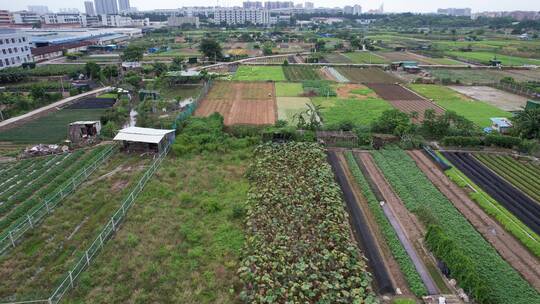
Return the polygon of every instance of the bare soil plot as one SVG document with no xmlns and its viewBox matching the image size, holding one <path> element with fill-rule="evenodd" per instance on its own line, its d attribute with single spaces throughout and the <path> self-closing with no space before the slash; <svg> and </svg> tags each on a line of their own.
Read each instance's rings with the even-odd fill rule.
<svg viewBox="0 0 540 304">
<path fill-rule="evenodd" d="M 336 68 L 339 73 L 346 77 L 349 81 L 359 83 L 397 83 L 402 81 L 391 74 L 386 72 L 379 68 L 366 68 L 344 67 Z"/>
<path fill-rule="evenodd" d="M 399 85 L 395 84 L 388 84 L 370 83 L 366 85 L 372 89 L 382 98 L 389 101 L 394 100 L 414 100 L 425 99 L 413 92 Z"/>
<path fill-rule="evenodd" d="M 421 100 L 396 100 L 388 101 L 391 105 L 402 112 L 409 114 L 416 113 L 419 115 L 415 118 L 413 118 L 413 122 L 417 123 L 422 122 L 424 118 L 424 114 L 427 109 L 433 109 L 438 116 L 444 113 L 444 110 L 435 104 L 427 100 L 423 99 Z"/>
<path fill-rule="evenodd" d="M 201 103 L 195 112 L 195 116 L 208 116 L 216 112 L 220 113 L 224 118 L 224 123 L 228 126 L 241 124 L 258 125 L 265 125 L 275 123 L 277 110 L 275 99 L 275 93 L 274 84 L 261 82 L 254 83 L 248 82 L 217 82 L 212 88 L 207 96 Z"/>
<path fill-rule="evenodd" d="M 522 244 L 506 231 L 500 224 L 485 213 L 478 204 L 473 201 L 465 191 L 449 180 L 449 178 L 442 172 L 438 168 L 422 151 L 417 150 L 407 152 L 422 171 L 431 181 L 453 204 L 482 235 L 512 267 L 518 271 L 529 283 L 537 289 L 540 289 L 540 265 L 534 255 L 529 252 Z"/>
<path fill-rule="evenodd" d="M 446 58 L 432 58 L 417 54 L 409 52 L 379 52 L 377 54 L 391 61 L 416 61 L 420 64 L 430 65 L 447 64 L 463 64 L 458 61 Z"/>
<path fill-rule="evenodd" d="M 526 104 L 528 98 L 521 96 L 513 94 L 487 86 L 450 86 L 448 87 L 458 92 L 474 99 L 486 102 L 503 110 L 508 111 L 520 111 Z"/>
<path fill-rule="evenodd" d="M 350 99 L 348 98 L 365 99 L 370 97 L 373 98 L 378 98 L 377 94 L 370 89 L 363 85 L 359 84 L 339 84 L 336 89 L 337 96 L 340 98 L 345 98 Z"/>
</svg>

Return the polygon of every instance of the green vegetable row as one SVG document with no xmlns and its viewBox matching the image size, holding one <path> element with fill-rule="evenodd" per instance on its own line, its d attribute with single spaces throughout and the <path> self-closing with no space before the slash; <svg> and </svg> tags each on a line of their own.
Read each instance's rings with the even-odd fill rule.
<svg viewBox="0 0 540 304">
<path fill-rule="evenodd" d="M 413 160 L 402 150 L 373 152 L 375 161 L 404 203 L 407 209 L 417 214 L 426 226 L 435 225 L 441 228 L 440 233 L 444 234 L 444 238 L 449 240 L 456 244 L 458 250 L 471 262 L 471 266 L 466 268 L 467 274 L 460 273 L 459 264 L 451 263 L 447 264 L 451 272 L 459 278 L 463 275 L 470 277 L 478 274 L 484 284 L 465 286 L 463 280 L 458 282 L 463 288 L 471 288 L 470 292 L 477 300 L 488 299 L 490 303 L 510 303 L 517 304 L 540 303 L 540 294 L 514 270 L 459 212 L 445 196 L 441 194 L 423 173 L 418 168 Z M 442 250 L 436 252 L 438 258 L 444 261 L 452 257 L 451 252 Z M 487 289 L 482 288 L 487 285 Z"/>
<path fill-rule="evenodd" d="M 485 165 L 501 176 L 513 185 L 527 194 L 538 202 L 540 202 L 540 174 L 533 165 L 526 165 L 514 160 L 509 157 L 495 156 L 477 153 L 478 154 L 473 155 Z"/>
<path fill-rule="evenodd" d="M 255 149 L 254 158 L 247 174 L 251 184 L 247 205 L 246 240 L 238 273 L 244 284 L 241 299 L 248 303 L 371 303 L 377 302 L 371 286 L 371 275 L 367 272 L 365 259 L 360 255 L 357 247 L 351 237 L 349 224 L 340 189 L 336 183 L 322 146 L 314 143 L 291 143 L 282 144 L 264 144 Z"/>
<path fill-rule="evenodd" d="M 25 220 L 23 217 L 32 209 L 61 189 L 76 175 L 80 172 L 87 166 L 91 164 L 106 147 L 102 146 L 92 150 L 91 152 L 78 151 L 73 153 L 63 162 L 62 166 L 58 166 L 48 172 L 47 177 L 43 177 L 35 181 L 27 191 L 31 191 L 33 193 L 30 199 L 25 200 L 13 211 L 8 215 L 0 220 L 0 230 L 7 228 L 16 226 L 21 220 Z"/>
<path fill-rule="evenodd" d="M 360 187 L 364 196 L 368 202 L 368 205 L 380 229 L 391 252 L 398 264 L 401 271 L 404 275 L 410 289 L 415 295 L 419 297 L 427 295 L 427 290 L 412 261 L 399 240 L 397 234 L 384 214 L 382 209 L 379 204 L 366 179 L 359 168 L 352 153 L 350 152 L 345 152 L 345 156 L 347 160 L 349 168 L 357 183 Z"/>
<path fill-rule="evenodd" d="M 499 203 L 472 181 L 464 174 L 456 168 L 454 167 L 445 171 L 445 174 L 456 184 L 461 187 L 467 187 L 469 186 L 475 189 L 475 192 L 469 193 L 469 196 L 488 214 L 493 217 L 510 233 L 514 236 L 537 257 L 540 257 L 540 237 L 533 231 Z M 449 162 L 439 152 L 438 156 Z"/>
</svg>

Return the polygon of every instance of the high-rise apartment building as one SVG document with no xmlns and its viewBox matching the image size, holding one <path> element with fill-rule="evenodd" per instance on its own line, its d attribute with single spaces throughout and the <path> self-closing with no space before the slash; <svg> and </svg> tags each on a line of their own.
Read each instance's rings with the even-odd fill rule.
<svg viewBox="0 0 540 304">
<path fill-rule="evenodd" d="M 94 3 L 91 1 L 85 1 L 84 3 L 85 7 L 85 11 L 86 15 L 91 16 L 96 16 L 96 12 L 94 8 Z"/>
<path fill-rule="evenodd" d="M 104 14 L 108 14 L 115 15 L 119 12 L 116 0 L 94 0 L 96 14 L 100 15 Z"/>
<path fill-rule="evenodd" d="M 24 63 L 28 62 L 32 62 L 32 58 L 30 49 L 29 44 L 29 36 L 25 32 L 12 29 L 0 29 L 0 70 L 9 67 L 13 67 L 20 66 Z"/>
<path fill-rule="evenodd" d="M 119 11 L 123 12 L 124 11 L 129 11 L 130 9 L 130 4 L 129 0 L 118 0 Z"/>
</svg>

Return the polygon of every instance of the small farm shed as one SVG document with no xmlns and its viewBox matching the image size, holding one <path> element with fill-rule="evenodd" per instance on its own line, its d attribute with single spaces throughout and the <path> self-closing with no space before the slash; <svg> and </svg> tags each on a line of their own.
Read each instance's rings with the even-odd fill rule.
<svg viewBox="0 0 540 304">
<path fill-rule="evenodd" d="M 135 127 L 128 127 L 120 130 L 113 140 L 122 142 L 124 150 L 129 151 L 157 152 L 161 152 L 170 144 L 174 141 L 175 135 L 175 130 L 171 129 L 159 129 Z"/>
<path fill-rule="evenodd" d="M 77 144 L 84 141 L 88 140 L 88 139 L 97 137 L 100 133 L 101 127 L 101 121 L 77 121 L 69 124 L 68 133 L 68 139 L 73 143 Z"/>
<path fill-rule="evenodd" d="M 491 118 L 490 117 L 491 123 L 492 121 L 491 128 L 502 134 L 506 134 L 510 132 L 510 130 L 512 127 L 512 123 L 506 118 Z"/>
<path fill-rule="evenodd" d="M 533 109 L 540 108 L 540 101 L 528 100 L 525 108 L 526 110 L 531 109 Z"/>
</svg>

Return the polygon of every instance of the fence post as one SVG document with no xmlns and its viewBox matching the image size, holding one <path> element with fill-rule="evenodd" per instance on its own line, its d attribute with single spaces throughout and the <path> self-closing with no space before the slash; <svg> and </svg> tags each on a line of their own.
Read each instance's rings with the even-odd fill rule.
<svg viewBox="0 0 540 304">
<path fill-rule="evenodd" d="M 48 298 L 48 302 L 47 300 L 48 304 L 52 304 L 52 297 Z"/>
<path fill-rule="evenodd" d="M 47 200 L 45 200 L 45 204 L 47 212 L 48 213 L 50 213 L 49 201 Z"/>
<path fill-rule="evenodd" d="M 27 219 L 31 228 L 33 228 L 33 224 L 31 218 L 29 214 L 27 214 Z"/>
<path fill-rule="evenodd" d="M 103 248 L 103 240 L 102 233 L 100 233 L 99 236 L 100 243 L 100 247 Z"/>
<path fill-rule="evenodd" d="M 72 272 L 71 270 L 67 273 L 69 273 L 70 283 L 71 288 L 73 288 L 73 281 Z"/>
<path fill-rule="evenodd" d="M 15 242 L 15 241 L 12 234 L 13 232 L 11 229 L 9 232 L 9 236 L 13 247 L 16 247 Z"/>
<path fill-rule="evenodd" d="M 88 249 L 87 251 L 85 251 L 86 260 L 87 262 L 87 266 L 89 266 L 90 260 L 88 253 Z"/>
<path fill-rule="evenodd" d="M 112 218 L 111 216 L 111 221 L 112 227 L 113 229 L 112 228 L 113 232 L 116 230 L 114 219 L 114 215 Z"/>
</svg>

